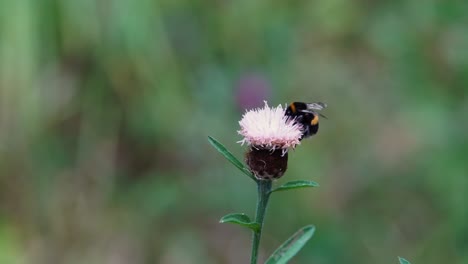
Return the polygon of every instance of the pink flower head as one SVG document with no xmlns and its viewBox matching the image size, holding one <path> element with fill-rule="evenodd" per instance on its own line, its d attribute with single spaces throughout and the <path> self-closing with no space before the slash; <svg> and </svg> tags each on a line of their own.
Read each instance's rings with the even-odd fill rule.
<svg viewBox="0 0 468 264">
<path fill-rule="evenodd" d="M 265 100 L 265 105 L 263 108 L 259 108 L 247 111 L 239 122 L 241 129 L 237 132 L 245 138 L 238 142 L 242 144 L 246 143 L 254 148 L 261 149 L 272 149 L 270 150 L 282 149 L 284 154 L 289 148 L 293 148 L 300 143 L 300 141 L 302 134 L 302 126 L 293 119 L 285 116 L 285 110 L 280 104 L 275 108 L 270 108 Z"/>
</svg>

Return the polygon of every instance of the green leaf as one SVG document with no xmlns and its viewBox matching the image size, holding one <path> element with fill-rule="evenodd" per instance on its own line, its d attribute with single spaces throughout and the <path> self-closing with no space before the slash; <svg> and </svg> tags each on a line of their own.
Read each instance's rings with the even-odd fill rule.
<svg viewBox="0 0 468 264">
<path fill-rule="evenodd" d="M 298 231 L 280 246 L 268 259 L 264 264 L 282 264 L 286 263 L 299 252 L 299 251 L 312 236 L 315 232 L 315 228 L 313 225 L 309 225 L 302 228 Z"/>
<path fill-rule="evenodd" d="M 242 162 L 241 162 L 230 152 L 220 143 L 215 139 L 209 136 L 208 135 L 208 139 L 211 145 L 219 152 L 229 161 L 245 174 L 255 181 L 256 181 L 255 177 L 252 174 L 249 169 L 244 166 Z"/>
<path fill-rule="evenodd" d="M 272 190 L 271 192 L 281 191 L 293 189 L 309 187 L 318 187 L 319 185 L 319 184 L 313 181 L 298 180 L 296 181 L 292 181 L 288 182 L 281 186 Z"/>
<path fill-rule="evenodd" d="M 231 214 L 225 215 L 225 216 L 221 218 L 219 222 L 222 223 L 231 223 L 240 225 L 251 229 L 254 231 L 258 231 L 259 227 L 260 227 L 258 223 L 252 222 L 248 216 L 242 213 L 233 213 Z"/>
<path fill-rule="evenodd" d="M 411 264 L 409 261 L 401 257 L 398 257 L 400 264 Z"/>
</svg>

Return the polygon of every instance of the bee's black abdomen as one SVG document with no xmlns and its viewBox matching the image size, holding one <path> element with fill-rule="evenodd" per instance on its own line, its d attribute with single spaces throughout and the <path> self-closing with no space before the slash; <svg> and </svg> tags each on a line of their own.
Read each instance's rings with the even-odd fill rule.
<svg viewBox="0 0 468 264">
<path fill-rule="evenodd" d="M 319 128 L 319 124 L 318 123 L 315 125 L 309 125 L 304 133 L 302 138 L 306 138 L 314 135 L 317 134 Z"/>
<path fill-rule="evenodd" d="M 318 118 L 319 117 L 314 114 L 306 113 L 302 116 L 302 119 L 300 123 L 303 125 L 304 131 L 303 135 L 301 139 L 310 137 L 311 136 L 315 135 L 318 131 L 319 127 Z"/>
</svg>

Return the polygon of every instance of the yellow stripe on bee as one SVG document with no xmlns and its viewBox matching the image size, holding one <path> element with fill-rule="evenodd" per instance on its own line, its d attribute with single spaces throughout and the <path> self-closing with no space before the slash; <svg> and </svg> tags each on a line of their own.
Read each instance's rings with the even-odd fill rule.
<svg viewBox="0 0 468 264">
<path fill-rule="evenodd" d="M 319 119 L 318 115 L 314 115 L 314 117 L 311 121 L 311 125 L 317 125 L 319 121 Z"/>
<path fill-rule="evenodd" d="M 296 108 L 294 103 L 290 104 L 290 107 L 292 111 L 292 113 L 296 113 Z"/>
</svg>

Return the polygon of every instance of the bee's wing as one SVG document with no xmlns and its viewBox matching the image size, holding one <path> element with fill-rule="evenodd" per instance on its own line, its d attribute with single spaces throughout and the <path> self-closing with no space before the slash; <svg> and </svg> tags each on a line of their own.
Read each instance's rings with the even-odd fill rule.
<svg viewBox="0 0 468 264">
<path fill-rule="evenodd" d="M 329 118 L 324 115 L 320 113 L 318 113 L 318 115 L 326 119 L 327 119 Z"/>
<path fill-rule="evenodd" d="M 303 110 L 299 110 L 300 112 L 309 113 L 316 113 L 316 111 L 318 111 L 322 110 L 328 106 L 324 103 L 320 102 L 316 102 L 314 103 L 308 103 L 306 104 L 307 108 Z"/>
<path fill-rule="evenodd" d="M 322 102 L 317 102 L 313 103 L 308 103 L 307 106 L 307 110 L 320 110 L 318 111 L 322 110 L 327 107 L 327 104 Z"/>
<path fill-rule="evenodd" d="M 307 109 L 303 110 L 300 110 L 300 112 L 306 113 L 317 114 L 322 117 L 326 118 L 327 120 L 327 117 L 322 114 L 317 112 L 318 111 L 322 110 L 327 107 L 327 104 L 322 102 L 316 102 L 314 103 L 307 103 Z"/>
</svg>

